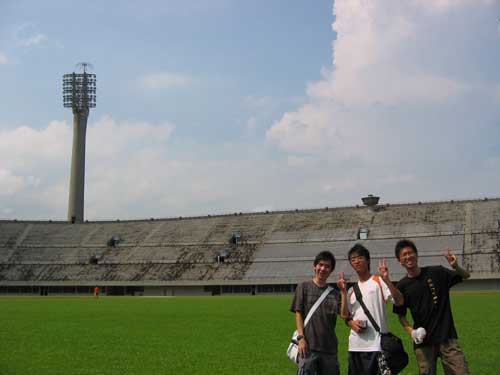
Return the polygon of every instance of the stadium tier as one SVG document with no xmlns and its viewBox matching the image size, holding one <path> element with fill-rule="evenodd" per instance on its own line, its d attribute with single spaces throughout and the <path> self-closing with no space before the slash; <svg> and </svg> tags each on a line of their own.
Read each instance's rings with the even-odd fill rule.
<svg viewBox="0 0 500 375">
<path fill-rule="evenodd" d="M 170 219 L 82 223 L 15 221 L 0 221 L 0 293 L 56 294 L 69 293 L 90 293 L 94 286 L 99 285 L 105 294 L 166 295 L 289 292 L 301 281 L 311 278 L 313 257 L 321 250 L 331 250 L 338 261 L 331 282 L 341 270 L 350 278 L 354 275 L 346 257 L 349 248 L 359 241 L 371 251 L 371 272 L 376 272 L 378 261 L 387 257 L 393 281 L 403 277 L 403 269 L 394 257 L 394 246 L 400 238 L 412 239 L 418 247 L 421 265 L 439 264 L 448 266 L 441 252 L 450 246 L 473 277 L 461 287 L 471 289 L 498 289 L 500 285 L 500 199 L 479 200 L 347 207 Z"/>
</svg>

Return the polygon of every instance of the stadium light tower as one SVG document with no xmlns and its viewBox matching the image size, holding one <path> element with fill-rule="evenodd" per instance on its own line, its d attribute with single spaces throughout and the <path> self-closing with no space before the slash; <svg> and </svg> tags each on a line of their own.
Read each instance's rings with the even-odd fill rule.
<svg viewBox="0 0 500 375">
<path fill-rule="evenodd" d="M 72 108 L 73 116 L 73 139 L 71 169 L 68 211 L 68 221 L 74 222 L 83 222 L 84 214 L 84 193 L 85 171 L 85 152 L 87 119 L 89 114 L 89 109 L 96 107 L 96 76 L 87 72 L 87 69 L 93 66 L 89 63 L 79 63 L 76 69 L 80 69 L 80 73 L 63 74 L 63 97 L 64 107 Z"/>
</svg>

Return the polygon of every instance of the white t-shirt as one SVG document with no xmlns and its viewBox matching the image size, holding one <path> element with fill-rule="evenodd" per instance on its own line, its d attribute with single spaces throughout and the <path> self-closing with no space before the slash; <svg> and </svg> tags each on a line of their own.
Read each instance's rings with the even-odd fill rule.
<svg viewBox="0 0 500 375">
<path fill-rule="evenodd" d="M 388 332 L 387 301 L 394 302 L 393 298 L 385 282 L 378 276 L 372 276 L 367 281 L 363 282 L 357 281 L 360 288 L 364 303 L 383 333 Z M 353 287 L 350 287 L 347 293 L 347 301 L 349 311 L 353 320 L 366 320 L 366 328 L 359 333 L 357 333 L 351 329 L 349 337 L 349 351 L 360 352 L 372 352 L 381 350 L 380 341 L 380 335 L 373 327 L 356 298 Z"/>
</svg>

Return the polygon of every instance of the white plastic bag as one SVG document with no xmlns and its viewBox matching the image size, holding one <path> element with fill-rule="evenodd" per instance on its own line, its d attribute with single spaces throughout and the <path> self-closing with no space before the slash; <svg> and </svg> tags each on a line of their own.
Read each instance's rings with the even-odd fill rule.
<svg viewBox="0 0 500 375">
<path fill-rule="evenodd" d="M 297 330 L 295 330 L 292 336 L 291 341 L 288 347 L 287 351 L 287 355 L 291 361 L 295 363 L 296 364 L 298 364 L 298 339 L 297 341 L 298 334 Z"/>
</svg>

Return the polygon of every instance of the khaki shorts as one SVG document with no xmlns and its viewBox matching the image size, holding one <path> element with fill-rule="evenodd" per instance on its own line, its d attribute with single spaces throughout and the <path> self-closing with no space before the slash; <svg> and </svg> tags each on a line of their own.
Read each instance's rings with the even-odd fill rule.
<svg viewBox="0 0 500 375">
<path fill-rule="evenodd" d="M 450 339 L 442 343 L 425 345 L 415 348 L 415 353 L 419 369 L 419 375 L 436 375 L 436 370 L 437 358 L 441 357 L 443 368 L 446 375 L 469 375 L 469 371 L 466 359 L 456 339 Z"/>
</svg>

